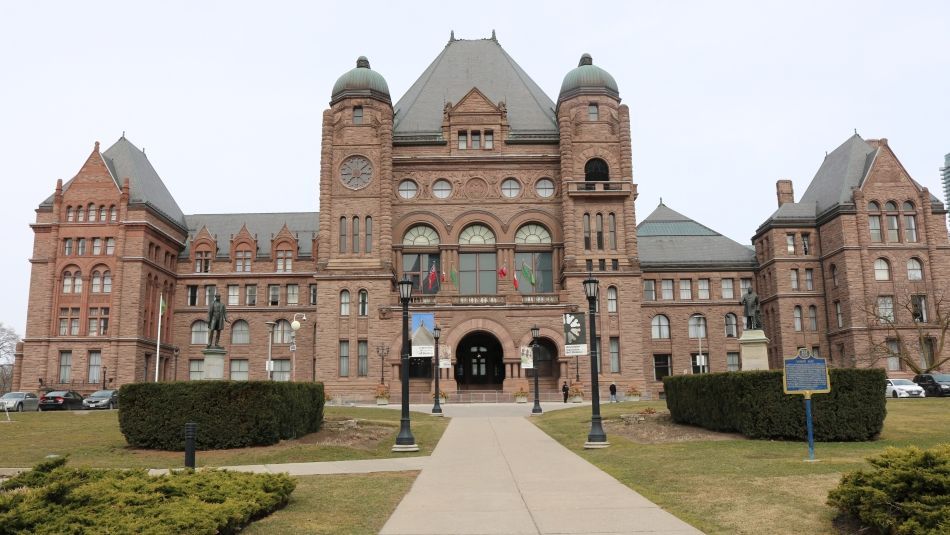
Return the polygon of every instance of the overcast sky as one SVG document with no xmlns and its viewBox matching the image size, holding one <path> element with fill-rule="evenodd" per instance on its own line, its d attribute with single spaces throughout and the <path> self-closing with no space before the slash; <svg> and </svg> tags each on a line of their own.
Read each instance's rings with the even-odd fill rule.
<svg viewBox="0 0 950 535">
<path fill-rule="evenodd" d="M 798 200 L 826 155 L 856 131 L 866 138 L 885 137 L 913 178 L 943 198 L 938 169 L 950 147 L 950 2 L 789 2 L 783 7 L 776 2 L 529 2 L 337 2 L 328 4 L 269 2 L 105 2 L 0 2 L 0 169 L 5 199 L 0 215 L 3 231 L 1 321 L 24 333 L 35 207 L 53 192 L 56 180 L 73 178 L 98 139 L 106 149 L 123 134 L 142 147 L 185 213 L 317 211 L 321 113 L 327 106 L 334 81 L 364 54 L 386 79 L 395 102 L 443 48 L 452 30 L 463 39 L 486 38 L 494 28 L 502 46 L 554 101 L 563 78 L 585 51 L 614 76 L 630 112 L 638 220 L 647 216 L 660 202 L 744 244 L 776 207 L 775 180 L 792 178 Z"/>
</svg>

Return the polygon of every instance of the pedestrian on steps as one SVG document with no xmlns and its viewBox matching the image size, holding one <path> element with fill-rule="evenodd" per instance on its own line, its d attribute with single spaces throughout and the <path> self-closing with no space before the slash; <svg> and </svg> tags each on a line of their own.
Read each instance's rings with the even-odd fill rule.
<svg viewBox="0 0 950 535">
<path fill-rule="evenodd" d="M 562 388 L 561 388 L 563 396 L 563 402 L 566 403 L 568 399 L 569 388 L 567 383 L 566 380 L 563 384 Z"/>
<path fill-rule="evenodd" d="M 609 387 L 610 398 L 610 402 L 617 402 L 617 389 L 616 385 L 613 381 Z"/>
</svg>

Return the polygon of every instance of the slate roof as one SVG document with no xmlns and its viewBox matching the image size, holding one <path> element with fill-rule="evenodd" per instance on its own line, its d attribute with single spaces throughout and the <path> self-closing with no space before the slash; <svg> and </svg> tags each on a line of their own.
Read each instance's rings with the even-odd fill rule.
<svg viewBox="0 0 950 535">
<path fill-rule="evenodd" d="M 494 103 L 505 100 L 511 131 L 530 133 L 557 133 L 553 102 L 505 51 L 495 39 L 465 40 L 452 39 L 394 107 L 395 113 L 394 136 L 406 135 L 441 134 L 444 104 L 449 101 L 456 105 L 475 86 Z"/>
<path fill-rule="evenodd" d="M 639 258 L 643 268 L 683 267 L 687 268 L 732 266 L 738 268 L 753 268 L 756 264 L 753 249 L 738 243 L 703 225 L 673 210 L 661 203 L 652 213 L 637 226 Z"/>
<path fill-rule="evenodd" d="M 312 256 L 312 241 L 318 230 L 318 212 L 291 212 L 285 213 L 206 214 L 185 215 L 189 235 L 186 248 L 180 256 L 187 257 L 190 253 L 191 240 L 205 225 L 217 242 L 218 247 L 217 258 L 228 258 L 231 238 L 239 233 L 244 224 L 253 237 L 256 233 L 258 248 L 256 256 L 269 257 L 271 248 L 271 238 L 277 235 L 286 223 L 289 231 L 297 237 L 300 257 Z"/>
<path fill-rule="evenodd" d="M 177 203 L 149 161 L 144 152 L 123 136 L 114 144 L 100 154 L 118 188 L 120 189 L 125 178 L 129 178 L 130 188 L 130 203 L 145 203 L 184 229 L 188 228 L 184 216 Z M 53 206 L 53 195 L 43 202 L 40 206 Z M 72 183 L 72 179 L 63 186 L 63 191 L 67 190 Z"/>
</svg>

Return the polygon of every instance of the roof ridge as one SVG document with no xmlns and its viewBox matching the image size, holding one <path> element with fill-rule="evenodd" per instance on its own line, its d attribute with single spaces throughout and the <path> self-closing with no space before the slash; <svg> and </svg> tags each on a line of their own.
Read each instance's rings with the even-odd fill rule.
<svg viewBox="0 0 950 535">
<path fill-rule="evenodd" d="M 422 93 L 422 88 L 428 83 L 436 69 L 436 67 L 441 61 L 449 48 L 456 40 L 454 39 L 449 41 L 443 49 L 424 71 L 422 76 L 415 81 L 406 91 L 395 104 L 399 105 L 402 99 L 410 93 L 418 83 L 419 89 L 409 103 L 405 107 L 406 110 L 411 109 Z M 402 109 L 400 106 L 395 109 L 395 118 L 393 126 L 394 133 L 398 125 L 406 115 L 405 113 L 400 117 L 399 113 Z M 443 95 L 443 102 L 445 100 Z"/>
</svg>

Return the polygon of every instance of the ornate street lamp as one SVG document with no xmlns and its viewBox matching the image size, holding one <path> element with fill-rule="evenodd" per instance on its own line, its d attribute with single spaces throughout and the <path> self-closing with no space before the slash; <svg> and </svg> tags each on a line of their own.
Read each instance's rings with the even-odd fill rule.
<svg viewBox="0 0 950 535">
<path fill-rule="evenodd" d="M 540 328 L 535 324 L 531 329 L 531 333 L 533 342 L 532 347 L 533 368 L 534 382 L 534 404 L 532 410 L 532 414 L 541 414 L 542 410 L 539 398 L 539 367 L 539 346 Z"/>
<path fill-rule="evenodd" d="M 400 431 L 397 436 L 396 443 L 391 449 L 395 452 L 410 452 L 419 450 L 410 429 L 409 406 L 409 356 L 411 347 L 409 337 L 409 320 L 408 309 L 412 291 L 412 281 L 405 277 L 398 284 L 399 296 L 402 307 L 402 336 L 401 379 L 402 385 Z"/>
<path fill-rule="evenodd" d="M 600 411 L 598 374 L 599 356 L 599 347 L 596 329 L 596 322 L 595 318 L 599 281 L 589 273 L 588 278 L 583 281 L 584 290 L 589 304 L 590 325 L 591 385 L 592 415 L 590 432 L 584 447 L 588 449 L 595 448 L 606 448 L 609 444 L 602 423 Z"/>
<path fill-rule="evenodd" d="M 443 412 L 440 403 L 441 392 L 439 382 L 440 377 L 439 358 L 439 342 L 441 334 L 441 328 L 436 325 L 433 330 L 433 335 L 435 343 L 435 387 L 434 404 L 432 410 L 432 414 L 441 416 Z"/>
<path fill-rule="evenodd" d="M 386 345 L 381 344 L 376 347 L 377 354 L 380 358 L 381 364 L 381 369 L 380 384 L 383 385 L 385 384 L 384 380 L 385 372 L 384 374 L 385 359 L 389 352 L 390 348 Z"/>
<path fill-rule="evenodd" d="M 296 358 L 296 333 L 301 326 L 300 321 L 306 321 L 308 317 L 303 313 L 295 313 L 291 322 L 292 336 L 290 347 L 292 355 L 292 375 L 291 379 L 294 383 L 296 381 L 295 377 L 296 365 L 295 366 Z M 301 320 L 298 320 L 298 316 L 300 316 Z"/>
</svg>

